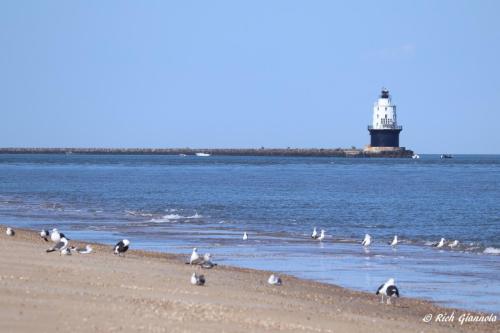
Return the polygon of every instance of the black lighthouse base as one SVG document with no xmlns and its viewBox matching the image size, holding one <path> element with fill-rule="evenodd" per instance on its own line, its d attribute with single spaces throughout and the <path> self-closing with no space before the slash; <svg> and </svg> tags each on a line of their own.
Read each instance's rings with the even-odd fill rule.
<svg viewBox="0 0 500 333">
<path fill-rule="evenodd" d="M 399 147 L 399 135 L 402 129 L 401 128 L 397 129 L 369 129 L 371 140 L 371 147 Z"/>
</svg>

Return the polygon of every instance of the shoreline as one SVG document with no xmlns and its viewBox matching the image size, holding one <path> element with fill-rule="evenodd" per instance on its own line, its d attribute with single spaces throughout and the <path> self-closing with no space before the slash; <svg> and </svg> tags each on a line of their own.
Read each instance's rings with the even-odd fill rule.
<svg viewBox="0 0 500 333">
<path fill-rule="evenodd" d="M 129 250 L 123 259 L 112 255 L 111 246 L 93 243 L 95 254 L 62 256 L 56 253 L 44 253 L 49 244 L 40 239 L 37 231 L 16 228 L 16 237 L 5 236 L 5 227 L 0 225 L 0 250 L 3 254 L 0 260 L 0 291 L 5 297 L 0 298 L 0 328 L 17 331 L 45 330 L 50 331 L 61 327 L 56 325 L 60 316 L 72 325 L 65 328 L 78 332 L 92 328 L 99 330 L 196 331 L 210 332 L 269 331 L 363 332 L 376 331 L 477 332 L 499 331 L 500 323 L 459 323 L 460 314 L 480 314 L 475 312 L 437 306 L 428 301 L 404 297 L 404 290 L 395 305 L 380 304 L 377 295 L 282 274 L 283 287 L 269 286 L 266 279 L 271 272 L 221 265 L 209 270 L 196 269 L 184 264 L 185 255 L 136 250 Z M 189 278 L 193 271 L 199 271 L 207 277 L 207 286 L 199 287 L 190 285 Z M 454 313 L 454 322 L 424 322 L 423 318 L 430 313 L 434 316 Z M 70 240 L 71 245 L 85 245 L 82 241 Z M 44 320 L 44 326 L 40 328 L 40 320 Z"/>
</svg>

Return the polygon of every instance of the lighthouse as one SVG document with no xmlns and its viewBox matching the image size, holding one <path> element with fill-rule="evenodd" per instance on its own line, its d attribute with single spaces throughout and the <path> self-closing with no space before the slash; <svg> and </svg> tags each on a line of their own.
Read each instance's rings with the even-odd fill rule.
<svg viewBox="0 0 500 333">
<path fill-rule="evenodd" d="M 373 116 L 372 125 L 368 126 L 371 138 L 370 148 L 378 150 L 387 150 L 399 148 L 399 135 L 402 130 L 402 126 L 399 126 L 397 122 L 396 105 L 392 104 L 389 90 L 383 88 L 378 99 L 374 104 L 373 109 Z"/>
</svg>

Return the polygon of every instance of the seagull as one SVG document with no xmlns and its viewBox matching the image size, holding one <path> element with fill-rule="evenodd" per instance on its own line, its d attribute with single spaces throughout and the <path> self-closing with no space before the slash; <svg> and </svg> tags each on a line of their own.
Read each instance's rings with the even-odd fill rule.
<svg viewBox="0 0 500 333">
<path fill-rule="evenodd" d="M 278 285 L 278 286 L 282 285 L 282 281 L 280 277 L 273 274 L 272 273 L 268 279 L 268 283 L 272 285 Z"/>
<path fill-rule="evenodd" d="M 371 236 L 369 234 L 365 234 L 364 240 L 363 240 L 361 244 L 366 247 L 370 246 L 371 242 Z"/>
<path fill-rule="evenodd" d="M 60 255 L 72 255 L 71 250 L 70 248 L 66 247 L 60 251 Z"/>
<path fill-rule="evenodd" d="M 61 234 L 59 232 L 57 228 L 53 228 L 55 229 L 52 229 L 50 236 L 51 241 L 55 243 L 57 243 L 59 242 L 61 238 Z"/>
<path fill-rule="evenodd" d="M 322 229 L 321 232 L 320 236 L 317 238 L 317 240 L 322 241 L 325 237 L 325 230 Z"/>
<path fill-rule="evenodd" d="M 454 248 L 458 246 L 459 242 L 458 240 L 455 240 L 448 245 L 450 248 Z"/>
<path fill-rule="evenodd" d="M 387 298 L 388 296 L 387 303 L 387 304 L 391 304 L 390 299 L 391 297 L 396 296 L 394 297 L 399 297 L 399 293 L 398 289 L 395 284 L 394 278 L 390 278 L 390 279 L 378 288 L 376 294 L 377 295 L 381 294 L 381 303 L 383 303 L 384 294 Z"/>
<path fill-rule="evenodd" d="M 85 247 L 86 248 L 81 248 L 71 247 L 71 250 L 79 253 L 80 254 L 88 254 L 92 252 L 93 250 L 91 246 L 87 244 Z"/>
<path fill-rule="evenodd" d="M 48 239 L 50 235 L 50 232 L 47 230 L 43 229 L 40 233 L 40 237 L 46 241 L 47 243 L 48 241 Z"/>
<path fill-rule="evenodd" d="M 193 250 L 190 259 L 189 264 L 193 265 L 202 264 L 203 262 L 203 258 L 200 257 L 197 251 L 197 248 L 193 248 Z"/>
<path fill-rule="evenodd" d="M 248 238 L 248 236 L 246 232 L 244 232 L 242 239 L 245 240 L 249 239 Z"/>
<path fill-rule="evenodd" d="M 398 240 L 397 235 L 395 235 L 393 241 L 390 243 L 389 244 L 393 247 L 397 245 L 398 244 Z"/>
<path fill-rule="evenodd" d="M 65 237 L 61 237 L 59 242 L 58 242 L 52 247 L 46 250 L 47 253 L 57 251 L 61 251 L 68 247 L 68 241 Z"/>
<path fill-rule="evenodd" d="M 9 236 L 13 236 L 15 235 L 15 231 L 10 227 L 9 226 L 6 230 L 6 235 Z"/>
<path fill-rule="evenodd" d="M 115 245 L 114 249 L 114 253 L 116 256 L 116 254 L 120 255 L 124 253 L 128 250 L 130 242 L 126 239 L 122 239 L 124 240 L 120 241 Z"/>
<path fill-rule="evenodd" d="M 206 269 L 210 269 L 217 265 L 218 264 L 214 264 L 211 259 L 212 259 L 212 257 L 210 253 L 205 253 L 203 257 L 203 261 L 200 264 L 202 268 Z"/>
<path fill-rule="evenodd" d="M 195 273 L 193 273 L 190 280 L 191 284 L 196 285 L 203 286 L 205 284 L 205 280 L 204 275 L 198 275 Z"/>
<path fill-rule="evenodd" d="M 316 227 L 315 228 L 314 226 L 313 231 L 311 235 L 312 240 L 313 239 L 317 239 L 318 237 L 318 235 Z"/>
<path fill-rule="evenodd" d="M 438 248 L 442 248 L 443 247 L 445 242 L 445 238 L 441 238 L 441 239 L 437 244 L 433 245 Z"/>
</svg>

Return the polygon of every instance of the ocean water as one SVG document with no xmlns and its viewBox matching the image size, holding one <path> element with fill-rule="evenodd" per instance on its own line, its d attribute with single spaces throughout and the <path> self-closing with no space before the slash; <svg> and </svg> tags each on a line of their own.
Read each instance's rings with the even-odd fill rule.
<svg viewBox="0 0 500 333">
<path fill-rule="evenodd" d="M 237 157 L 72 155 L 0 155 L 0 224 L 37 229 L 57 227 L 71 237 L 112 244 L 126 236 L 135 248 L 189 254 L 194 246 L 215 256 L 215 262 L 251 268 L 265 269 L 370 292 L 391 277 L 395 278 L 402 295 L 431 300 L 440 304 L 472 310 L 500 313 L 500 155 L 457 155 L 452 159 L 441 160 L 438 155 L 421 155 L 421 159 L 388 159 L 260 157 Z M 437 249 L 431 245 L 442 237 L 448 241 L 459 240 L 458 247 Z M 327 236 L 323 242 L 313 241 L 310 236 L 313 227 L 325 229 Z M 366 232 L 373 236 L 373 244 L 368 250 L 359 245 Z M 402 243 L 394 249 L 387 244 L 396 233 Z M 250 236 L 248 241 L 240 240 L 244 231 Z"/>
</svg>

